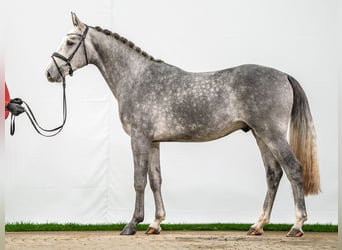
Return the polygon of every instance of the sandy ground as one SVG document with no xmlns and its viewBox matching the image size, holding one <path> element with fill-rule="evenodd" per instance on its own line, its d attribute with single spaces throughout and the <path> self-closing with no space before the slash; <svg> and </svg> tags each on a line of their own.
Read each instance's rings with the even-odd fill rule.
<svg viewBox="0 0 342 250">
<path fill-rule="evenodd" d="M 98 250 L 115 249 L 137 249 L 141 250 L 164 249 L 170 250 L 177 249 L 183 250 L 192 249 L 236 249 L 251 250 L 266 249 L 270 250 L 315 249 L 319 250 L 330 249 L 338 249 L 338 237 L 337 233 L 306 233 L 302 238 L 289 238 L 285 237 L 286 232 L 267 232 L 262 236 L 246 236 L 246 232 L 218 231 L 211 232 L 203 231 L 164 231 L 159 235 L 146 235 L 140 231 L 134 236 L 120 236 L 118 232 L 34 232 L 6 233 L 6 250 L 65 250 L 69 249 L 76 250 L 94 249 Z"/>
</svg>

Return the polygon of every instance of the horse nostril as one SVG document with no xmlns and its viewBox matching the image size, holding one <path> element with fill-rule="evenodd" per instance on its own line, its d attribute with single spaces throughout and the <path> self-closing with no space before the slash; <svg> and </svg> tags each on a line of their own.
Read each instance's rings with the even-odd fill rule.
<svg viewBox="0 0 342 250">
<path fill-rule="evenodd" d="M 46 74 L 48 80 L 51 80 L 52 78 L 52 77 L 49 71 L 47 71 Z"/>
</svg>

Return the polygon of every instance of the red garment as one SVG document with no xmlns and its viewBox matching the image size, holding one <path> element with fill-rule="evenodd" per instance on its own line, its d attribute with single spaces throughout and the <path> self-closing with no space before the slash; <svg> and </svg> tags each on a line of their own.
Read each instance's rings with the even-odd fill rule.
<svg viewBox="0 0 342 250">
<path fill-rule="evenodd" d="M 10 97 L 6 82 L 5 83 L 5 107 L 8 106 L 7 105 L 10 101 Z M 5 114 L 5 118 L 6 120 L 9 114 L 9 111 L 5 108 Z"/>
</svg>

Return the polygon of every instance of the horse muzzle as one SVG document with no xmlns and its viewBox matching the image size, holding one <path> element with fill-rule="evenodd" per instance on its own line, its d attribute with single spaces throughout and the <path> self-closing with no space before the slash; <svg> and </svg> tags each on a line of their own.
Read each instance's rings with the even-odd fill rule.
<svg viewBox="0 0 342 250">
<path fill-rule="evenodd" d="M 53 74 L 52 74 L 48 71 L 46 71 L 46 76 L 48 81 L 51 82 L 62 82 L 62 78 L 58 75 L 59 76 L 53 76 Z"/>
<path fill-rule="evenodd" d="M 56 67 L 52 61 L 51 63 L 49 63 L 46 69 L 45 73 L 46 77 L 49 82 L 62 82 L 63 80 L 63 78 L 59 71 Z"/>
</svg>

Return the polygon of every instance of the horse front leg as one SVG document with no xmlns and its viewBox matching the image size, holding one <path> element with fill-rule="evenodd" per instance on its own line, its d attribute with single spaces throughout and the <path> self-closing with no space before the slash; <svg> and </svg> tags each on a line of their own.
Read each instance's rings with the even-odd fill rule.
<svg viewBox="0 0 342 250">
<path fill-rule="evenodd" d="M 146 138 L 141 138 L 132 138 L 131 145 L 132 143 L 132 147 L 134 162 L 134 186 L 136 194 L 135 207 L 132 219 L 124 228 L 121 233 L 121 235 L 132 235 L 136 233 L 136 225 L 144 220 L 144 194 L 147 181 L 148 162 L 151 149 L 151 145 L 150 141 Z"/>
<path fill-rule="evenodd" d="M 155 142 L 157 143 L 152 143 L 152 147 L 149 160 L 148 177 L 149 175 L 150 185 L 151 189 L 153 192 L 155 203 L 155 219 L 150 225 L 145 234 L 159 234 L 161 230 L 160 224 L 164 220 L 166 215 L 162 198 L 161 189 L 162 180 L 161 176 L 160 167 L 160 155 L 159 142 Z"/>
</svg>

